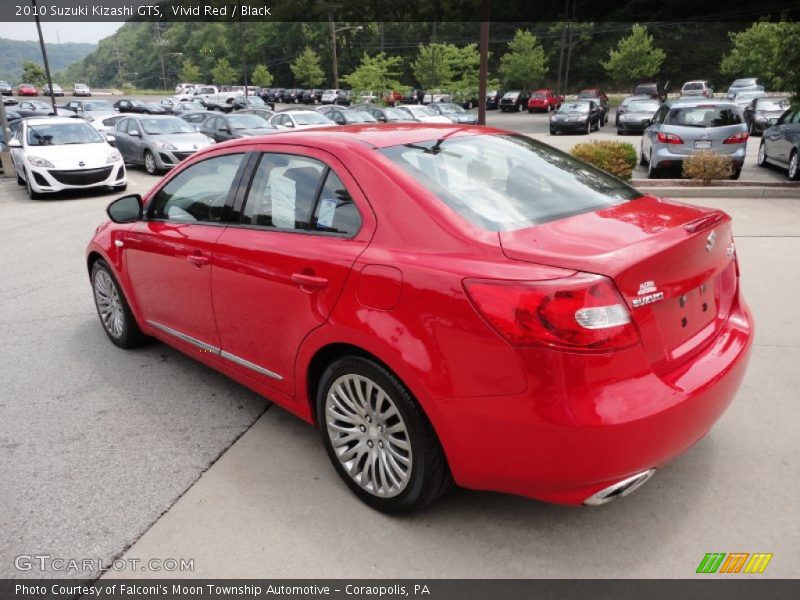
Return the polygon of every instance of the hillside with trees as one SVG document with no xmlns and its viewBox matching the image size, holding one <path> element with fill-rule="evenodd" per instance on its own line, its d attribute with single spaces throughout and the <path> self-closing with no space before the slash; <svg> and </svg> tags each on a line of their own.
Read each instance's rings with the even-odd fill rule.
<svg viewBox="0 0 800 600">
<path fill-rule="evenodd" d="M 20 82 L 23 74 L 23 62 L 28 61 L 43 65 L 39 43 L 35 41 L 22 41 L 0 38 L 0 79 L 16 83 Z M 46 44 L 51 70 L 58 71 L 66 68 L 70 65 L 80 61 L 96 49 L 97 44 L 79 43 L 65 43 L 61 44 Z"/>
</svg>

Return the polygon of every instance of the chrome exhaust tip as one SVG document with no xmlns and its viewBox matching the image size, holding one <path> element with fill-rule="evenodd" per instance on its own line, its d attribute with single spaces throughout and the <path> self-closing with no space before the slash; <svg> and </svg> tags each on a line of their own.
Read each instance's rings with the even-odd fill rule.
<svg viewBox="0 0 800 600">
<path fill-rule="evenodd" d="M 599 506 L 610 502 L 618 498 L 628 495 L 640 487 L 652 477 L 656 470 L 655 467 L 651 469 L 641 472 L 613 484 L 603 489 L 586 499 L 583 504 L 589 506 Z"/>
</svg>

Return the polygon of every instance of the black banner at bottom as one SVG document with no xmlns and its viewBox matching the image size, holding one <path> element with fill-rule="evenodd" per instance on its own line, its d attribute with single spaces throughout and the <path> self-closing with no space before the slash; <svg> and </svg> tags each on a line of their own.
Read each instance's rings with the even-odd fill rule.
<svg viewBox="0 0 800 600">
<path fill-rule="evenodd" d="M 451 580 L 432 579 L 410 580 L 283 580 L 256 579 L 240 580 L 213 579 L 195 580 L 185 579 L 163 580 L 104 580 L 84 583 L 79 580 L 0 580 L 0 600 L 51 600 L 84 599 L 117 600 L 276 599 L 285 600 L 324 598 L 336 600 L 396 600 L 410 598 L 425 600 L 503 600 L 507 599 L 566 600 L 719 600 L 757 599 L 762 600 L 786 600 L 800 597 L 800 580 L 770 580 L 745 576 L 725 578 L 713 575 L 709 578 L 686 580 Z"/>
</svg>

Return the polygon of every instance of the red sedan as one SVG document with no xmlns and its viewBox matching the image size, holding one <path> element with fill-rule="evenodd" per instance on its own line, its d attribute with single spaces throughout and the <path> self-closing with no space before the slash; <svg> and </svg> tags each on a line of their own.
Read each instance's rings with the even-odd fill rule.
<svg viewBox="0 0 800 600">
<path fill-rule="evenodd" d="M 38 97 L 39 93 L 37 88 L 33 84 L 22 83 L 18 85 L 18 96 L 34 96 Z"/>
<path fill-rule="evenodd" d="M 564 96 L 555 94 L 551 89 L 540 89 L 531 93 L 527 107 L 529 113 L 540 111 L 550 112 L 559 109 L 564 100 Z"/>
<path fill-rule="evenodd" d="M 753 334 L 752 318 L 741 295 L 730 218 L 723 212 L 649 198 L 613 177 L 535 140 L 498 129 L 405 124 L 311 130 L 238 140 L 202 150 L 183 162 L 143 197 L 127 195 L 108 206 L 111 220 L 99 226 L 87 249 L 87 265 L 100 320 L 111 342 L 126 349 L 154 337 L 237 380 L 318 427 L 332 463 L 348 486 L 366 503 L 388 512 L 413 511 L 439 496 L 452 485 L 507 492 L 567 504 L 601 504 L 635 490 L 659 468 L 700 440 L 730 404 L 745 373 Z"/>
</svg>

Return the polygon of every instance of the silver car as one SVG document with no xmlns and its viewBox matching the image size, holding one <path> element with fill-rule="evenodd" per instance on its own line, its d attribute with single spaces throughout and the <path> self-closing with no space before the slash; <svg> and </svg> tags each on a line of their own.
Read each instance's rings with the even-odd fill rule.
<svg viewBox="0 0 800 600">
<path fill-rule="evenodd" d="M 143 164 L 148 174 L 155 175 L 170 169 L 199 150 L 214 144 L 210 138 L 196 131 L 186 122 L 178 117 L 155 115 L 133 115 L 119 120 L 114 131 L 115 145 L 122 155 L 126 163 Z"/>
<path fill-rule="evenodd" d="M 731 156 L 734 168 L 733 179 L 738 179 L 745 157 L 748 129 L 740 109 L 732 102 L 707 99 L 698 99 L 673 102 L 661 106 L 655 114 L 651 123 L 645 130 L 642 139 L 640 161 L 642 165 L 647 165 L 649 178 L 657 178 L 666 168 L 680 167 L 685 158 L 701 150 L 707 150 Z"/>
<path fill-rule="evenodd" d="M 728 100 L 733 100 L 738 93 L 745 91 L 765 91 L 764 83 L 760 78 L 754 77 L 744 78 L 735 80 L 728 89 L 727 96 Z"/>
</svg>

